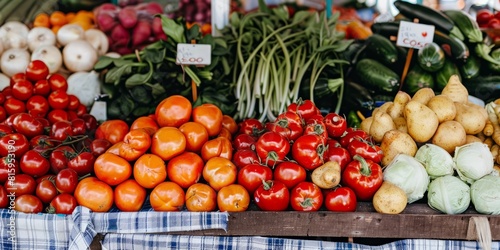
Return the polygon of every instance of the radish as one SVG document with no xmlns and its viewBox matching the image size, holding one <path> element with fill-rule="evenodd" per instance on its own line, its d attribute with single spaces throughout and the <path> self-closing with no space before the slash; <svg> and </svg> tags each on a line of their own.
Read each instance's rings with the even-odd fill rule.
<svg viewBox="0 0 500 250">
<path fill-rule="evenodd" d="M 146 21 L 140 20 L 134 28 L 132 32 L 132 46 L 136 46 L 145 42 L 151 37 L 152 32 L 150 23 Z"/>
<path fill-rule="evenodd" d="M 153 20 L 151 25 L 152 27 L 153 34 L 157 35 L 162 34 L 164 34 L 163 28 L 162 24 L 161 19 L 160 17 L 155 17 Z"/>
<path fill-rule="evenodd" d="M 112 30 L 110 36 L 111 40 L 114 42 L 120 41 L 123 43 L 124 40 L 126 45 L 130 40 L 130 36 L 131 36 L 129 32 L 123 25 L 119 24 L 117 24 Z"/>
<path fill-rule="evenodd" d="M 101 30 L 104 32 L 108 32 L 112 30 L 118 23 L 116 19 L 110 14 L 109 13 L 101 12 L 96 17 L 96 22 L 100 30 Z"/>
<path fill-rule="evenodd" d="M 132 8 L 134 7 L 128 6 L 126 7 L 121 9 L 118 13 L 118 19 L 120 23 L 124 28 L 129 29 L 133 28 L 137 23 L 138 22 L 136 9 Z"/>
</svg>

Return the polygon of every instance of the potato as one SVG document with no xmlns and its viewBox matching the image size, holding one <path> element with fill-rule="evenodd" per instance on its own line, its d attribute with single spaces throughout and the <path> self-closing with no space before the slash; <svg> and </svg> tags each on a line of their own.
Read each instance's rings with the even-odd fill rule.
<svg viewBox="0 0 500 250">
<path fill-rule="evenodd" d="M 397 155 L 401 153 L 413 156 L 416 154 L 418 148 L 416 143 L 410 135 L 401 131 L 397 129 L 392 129 L 394 130 L 387 131 L 384 135 L 380 146 L 384 153 L 384 155 L 381 162 L 382 166 L 387 166 L 393 159 Z"/>
<path fill-rule="evenodd" d="M 398 118 L 394 118 L 393 121 L 395 124 L 397 129 L 403 132 L 408 133 L 407 125 L 406 122 L 406 118 L 402 117 L 396 117 Z"/>
<path fill-rule="evenodd" d="M 465 86 L 464 86 L 460 80 L 458 75 L 452 75 L 448 81 L 447 85 L 445 86 L 441 92 L 441 95 L 445 95 L 449 97 L 455 102 L 463 103 L 467 103 L 468 101 L 468 91 Z"/>
<path fill-rule="evenodd" d="M 386 113 L 387 113 L 387 111 L 393 104 L 393 102 L 386 102 L 384 103 L 380 106 L 376 108 L 372 111 L 372 116 L 376 116 L 374 115 L 379 112 Z"/>
<path fill-rule="evenodd" d="M 446 121 L 441 123 L 432 139 L 432 143 L 444 149 L 449 153 L 452 154 L 457 146 L 463 146 L 466 142 L 466 133 L 463 127 L 459 122 L 455 121 Z"/>
<path fill-rule="evenodd" d="M 373 121 L 373 116 L 369 116 L 371 117 L 367 117 L 363 120 L 362 121 L 360 125 L 360 129 L 368 133 L 370 132 L 370 128 Z"/>
<path fill-rule="evenodd" d="M 388 107 L 386 112 L 394 119 L 398 117 L 402 117 L 404 114 L 404 108 L 405 106 L 411 99 L 410 95 L 403 91 L 399 91 L 396 95 L 393 101 L 393 105 L 389 107 Z"/>
<path fill-rule="evenodd" d="M 462 125 L 465 130 L 466 134 L 474 135 L 477 134 L 483 130 L 486 124 L 486 119 L 479 109 L 483 109 L 481 107 L 475 104 L 471 103 L 464 104 L 464 103 L 455 102 L 456 111 L 456 115 L 454 120 L 458 122 Z"/>
<path fill-rule="evenodd" d="M 401 188 L 387 181 L 384 181 L 379 189 L 375 193 L 372 201 L 374 207 L 377 212 L 385 214 L 398 214 L 404 211 L 408 203 L 407 195 Z"/>
<path fill-rule="evenodd" d="M 438 118 L 439 123 L 441 123 L 445 121 L 453 120 L 455 118 L 456 114 L 456 108 L 454 103 L 448 96 L 444 95 L 437 95 L 429 100 L 427 104 L 426 104 L 429 108 L 435 112 Z"/>
<path fill-rule="evenodd" d="M 466 140 L 465 144 L 468 144 L 474 142 L 483 142 L 483 140 L 482 140 L 478 137 L 474 135 L 466 135 Z"/>
<path fill-rule="evenodd" d="M 374 141 L 378 143 L 381 142 L 383 137 L 385 133 L 386 132 L 393 129 L 396 129 L 396 126 L 393 121 L 389 114 L 379 111 L 381 112 L 377 112 L 373 117 L 373 120 L 371 125 L 369 134 L 373 137 Z"/>
<path fill-rule="evenodd" d="M 422 143 L 426 142 L 430 140 L 434 134 L 439 124 L 438 116 L 430 108 L 423 104 L 417 101 L 411 100 L 405 107 L 405 115 L 408 132 L 413 139 L 417 142 Z"/>
<path fill-rule="evenodd" d="M 425 105 L 426 105 L 429 100 L 436 95 L 433 89 L 428 87 L 424 87 L 426 88 L 421 88 L 415 93 L 411 99 L 411 100 L 419 102 Z"/>
<path fill-rule="evenodd" d="M 321 188 L 325 189 L 329 189 L 333 188 L 339 184 L 341 179 L 341 169 L 340 164 L 336 161 L 328 161 L 314 170 L 311 174 L 311 179 L 314 184 Z"/>
</svg>

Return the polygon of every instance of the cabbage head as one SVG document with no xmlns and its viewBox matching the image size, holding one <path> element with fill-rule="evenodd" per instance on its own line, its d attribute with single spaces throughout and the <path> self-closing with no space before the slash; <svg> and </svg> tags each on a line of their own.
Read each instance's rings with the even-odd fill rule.
<svg viewBox="0 0 500 250">
<path fill-rule="evenodd" d="M 471 202 L 470 188 L 468 184 L 467 184 L 459 178 L 455 176 L 450 175 L 446 175 L 435 179 L 429 184 L 428 189 L 427 198 L 428 196 L 428 205 L 432 208 L 446 214 L 459 214 L 464 212 L 469 206 Z"/>
<path fill-rule="evenodd" d="M 500 177 L 493 175 L 487 175 L 474 182 L 471 186 L 471 199 L 474 206 L 477 212 L 482 214 L 499 215 L 500 213 Z"/>
<path fill-rule="evenodd" d="M 413 157 L 409 155 L 403 154 L 398 154 L 389 164 L 384 170 L 383 175 L 384 181 L 388 181 L 401 188 L 406 194 L 408 199 L 408 203 L 412 203 L 423 198 L 428 186 L 429 182 L 429 176 L 426 171 L 423 165 Z"/>
</svg>

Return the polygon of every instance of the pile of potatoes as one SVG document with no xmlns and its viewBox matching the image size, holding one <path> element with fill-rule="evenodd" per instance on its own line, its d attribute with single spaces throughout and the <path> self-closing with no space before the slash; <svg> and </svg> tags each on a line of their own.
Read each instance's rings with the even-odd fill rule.
<svg viewBox="0 0 500 250">
<path fill-rule="evenodd" d="M 387 166 L 397 154 L 402 153 L 414 156 L 419 146 L 429 142 L 441 147 L 452 155 L 456 147 L 475 141 L 482 141 L 477 135 L 482 132 L 488 119 L 488 114 L 483 107 L 469 101 L 468 91 L 463 85 L 457 75 L 452 75 L 441 93 L 437 95 L 431 88 L 421 88 L 412 96 L 402 91 L 398 92 L 392 102 L 387 102 L 372 111 L 372 116 L 365 118 L 362 122 L 360 128 L 369 133 L 380 146 L 384 152 L 384 156 L 381 162 L 383 166 Z"/>
</svg>

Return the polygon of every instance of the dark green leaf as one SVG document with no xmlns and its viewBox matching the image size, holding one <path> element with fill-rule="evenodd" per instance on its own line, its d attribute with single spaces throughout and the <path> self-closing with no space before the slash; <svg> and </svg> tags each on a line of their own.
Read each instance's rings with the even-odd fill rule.
<svg viewBox="0 0 500 250">
<path fill-rule="evenodd" d="M 101 92 L 108 95 L 110 99 L 113 99 L 115 96 L 115 92 L 116 94 L 117 90 L 115 86 L 111 84 L 101 84 Z"/>
<path fill-rule="evenodd" d="M 120 82 L 122 76 L 125 76 L 129 74 L 131 70 L 131 67 L 127 65 L 123 65 L 125 66 L 117 67 L 113 68 L 109 70 L 106 74 L 104 82 L 110 84 L 118 85 Z"/>
<path fill-rule="evenodd" d="M 162 63 L 166 55 L 166 49 L 164 48 L 160 49 L 147 49 L 143 50 L 142 60 L 147 61 L 149 61 L 155 64 L 157 64 Z"/>
<path fill-rule="evenodd" d="M 160 40 L 159 41 L 152 43 L 146 46 L 145 49 L 146 50 L 152 49 L 153 50 L 161 50 L 165 48 L 165 46 L 164 41 Z"/>
<path fill-rule="evenodd" d="M 125 117 L 129 117 L 129 116 L 135 107 L 135 103 L 134 100 L 129 97 L 125 95 L 122 95 L 122 99 L 121 112 Z"/>
<path fill-rule="evenodd" d="M 125 83 L 125 87 L 128 88 L 130 88 L 141 85 L 149 81 L 151 77 L 151 75 L 148 71 L 148 73 L 142 74 L 137 73 L 133 75 L 126 79 Z"/>
<path fill-rule="evenodd" d="M 184 35 L 184 27 L 183 25 L 178 23 L 165 15 L 159 15 L 161 16 L 162 24 L 162 28 L 165 33 L 170 40 L 171 38 L 174 42 L 179 43 L 186 43 L 186 39 Z"/>
<path fill-rule="evenodd" d="M 143 107 L 136 107 L 132 113 L 134 117 L 139 117 L 149 115 L 149 107 L 145 106 L 141 106 Z"/>
<path fill-rule="evenodd" d="M 101 56 L 94 66 L 94 70 L 99 71 L 106 68 L 107 67 L 113 63 L 113 58 L 106 56 Z"/>
<path fill-rule="evenodd" d="M 201 35 L 200 30 L 200 28 L 198 24 L 194 24 L 192 27 L 187 30 L 186 35 L 186 41 L 189 42 L 192 40 L 198 40 Z"/>
<path fill-rule="evenodd" d="M 150 103 L 152 99 L 152 97 L 150 91 L 146 87 L 142 86 L 137 86 L 130 89 L 129 92 L 134 101 L 138 102 L 139 104 L 143 104 L 145 105 Z"/>
<path fill-rule="evenodd" d="M 120 118 L 122 117 L 121 106 L 121 99 L 115 99 L 108 103 L 107 104 L 107 117 L 110 119 L 115 119 Z"/>
<path fill-rule="evenodd" d="M 160 84 L 158 83 L 151 85 L 152 90 L 152 94 L 154 98 L 157 98 L 166 92 L 165 88 Z"/>
<path fill-rule="evenodd" d="M 131 63 L 133 63 L 133 61 L 132 60 L 128 60 L 120 58 L 116 58 L 112 60 L 114 61 L 113 62 L 116 67 L 121 67 Z"/>
<path fill-rule="evenodd" d="M 200 39 L 198 43 L 201 44 L 206 44 L 211 45 L 212 50 L 214 49 L 216 44 L 215 41 L 211 35 L 208 35 L 204 36 L 204 37 Z"/>
</svg>

